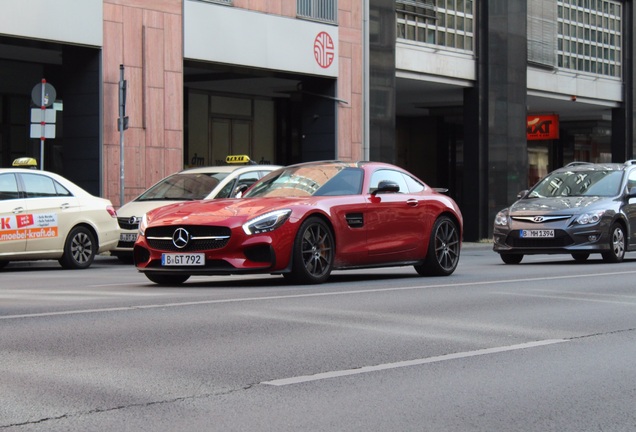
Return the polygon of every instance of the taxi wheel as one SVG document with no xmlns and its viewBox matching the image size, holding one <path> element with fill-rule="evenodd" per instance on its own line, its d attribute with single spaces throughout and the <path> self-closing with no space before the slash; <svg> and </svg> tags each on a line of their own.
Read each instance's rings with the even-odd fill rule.
<svg viewBox="0 0 636 432">
<path fill-rule="evenodd" d="M 153 282 L 160 285 L 179 285 L 183 283 L 189 279 L 191 275 L 169 275 L 158 273 L 146 272 L 145 274 L 148 279 Z"/>
<path fill-rule="evenodd" d="M 303 222 L 298 232 L 294 242 L 292 271 L 283 276 L 291 282 L 302 284 L 317 284 L 325 282 L 329 277 L 333 267 L 335 248 L 333 237 L 330 229 L 324 221 L 319 218 L 313 217 Z"/>
<path fill-rule="evenodd" d="M 623 261 L 625 254 L 626 246 L 626 242 L 625 233 L 622 225 L 618 223 L 614 223 L 611 227 L 610 232 L 609 241 L 610 250 L 606 252 L 602 253 L 602 257 L 605 262 L 610 263 L 618 263 Z"/>
<path fill-rule="evenodd" d="M 423 264 L 414 266 L 415 270 L 421 275 L 426 276 L 447 276 L 452 274 L 455 270 L 458 264 L 460 255 L 460 244 L 459 231 L 455 222 L 445 215 L 436 220 L 431 233 L 427 254 Z"/>
<path fill-rule="evenodd" d="M 59 261 L 62 266 L 67 269 L 84 269 L 89 267 L 92 263 L 96 254 L 96 243 L 92 232 L 87 228 L 83 226 L 77 226 L 71 230 L 66 240 L 64 247 L 64 252 L 62 257 Z"/>
</svg>

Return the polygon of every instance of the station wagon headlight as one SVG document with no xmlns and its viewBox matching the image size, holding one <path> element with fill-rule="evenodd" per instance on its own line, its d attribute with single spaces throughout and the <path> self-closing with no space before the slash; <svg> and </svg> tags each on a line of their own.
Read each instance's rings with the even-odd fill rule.
<svg viewBox="0 0 636 432">
<path fill-rule="evenodd" d="M 251 235 L 256 234 L 273 231 L 287 221 L 291 213 L 291 209 L 283 209 L 270 212 L 250 220 L 243 225 L 242 228 L 247 235 Z"/>
<path fill-rule="evenodd" d="M 585 213 L 581 215 L 576 219 L 576 223 L 580 224 L 581 225 L 588 225 L 595 224 L 599 222 L 604 213 L 604 211 L 597 211 L 599 212 Z"/>
<path fill-rule="evenodd" d="M 504 210 L 499 211 L 496 216 L 494 221 L 495 225 L 500 226 L 508 226 L 509 222 L 508 209 L 504 209 Z"/>
</svg>

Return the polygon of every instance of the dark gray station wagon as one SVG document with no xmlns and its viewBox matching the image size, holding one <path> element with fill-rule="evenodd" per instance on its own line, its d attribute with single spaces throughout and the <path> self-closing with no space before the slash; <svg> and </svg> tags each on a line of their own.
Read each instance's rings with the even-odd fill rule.
<svg viewBox="0 0 636 432">
<path fill-rule="evenodd" d="M 519 264 L 526 254 L 571 254 L 576 261 L 585 261 L 591 253 L 600 253 L 605 262 L 615 263 L 623 261 L 626 251 L 636 250 L 636 160 L 630 160 L 622 164 L 609 163 L 598 164 L 574 162 L 549 174 L 529 190 L 520 192 L 517 201 L 509 207 L 502 210 L 495 217 L 493 234 L 494 240 L 493 250 L 498 253 L 506 264 Z"/>
</svg>

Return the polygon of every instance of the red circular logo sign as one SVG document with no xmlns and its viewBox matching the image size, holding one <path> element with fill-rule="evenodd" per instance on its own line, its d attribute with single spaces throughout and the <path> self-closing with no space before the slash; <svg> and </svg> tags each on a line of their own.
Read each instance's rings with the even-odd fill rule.
<svg viewBox="0 0 636 432">
<path fill-rule="evenodd" d="M 319 66 L 326 69 L 330 67 L 333 62 L 335 55 L 335 48 L 333 40 L 329 34 L 325 32 L 320 32 L 316 37 L 314 43 L 314 55 L 317 62 Z"/>
</svg>

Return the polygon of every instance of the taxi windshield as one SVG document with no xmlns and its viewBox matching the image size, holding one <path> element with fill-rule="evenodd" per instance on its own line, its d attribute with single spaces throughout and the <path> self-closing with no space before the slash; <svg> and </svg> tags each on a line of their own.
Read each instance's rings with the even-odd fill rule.
<svg viewBox="0 0 636 432">
<path fill-rule="evenodd" d="M 180 201 L 205 199 L 210 193 L 229 173 L 216 173 L 178 173 L 167 177 L 153 186 L 138 197 L 136 201 L 175 200 Z"/>
<path fill-rule="evenodd" d="M 539 198 L 557 196 L 561 197 L 566 196 L 614 196 L 618 195 L 622 179 L 623 172 L 618 170 L 590 170 L 588 171 L 562 171 L 553 173 L 542 180 L 530 191 L 527 198 Z"/>
</svg>

